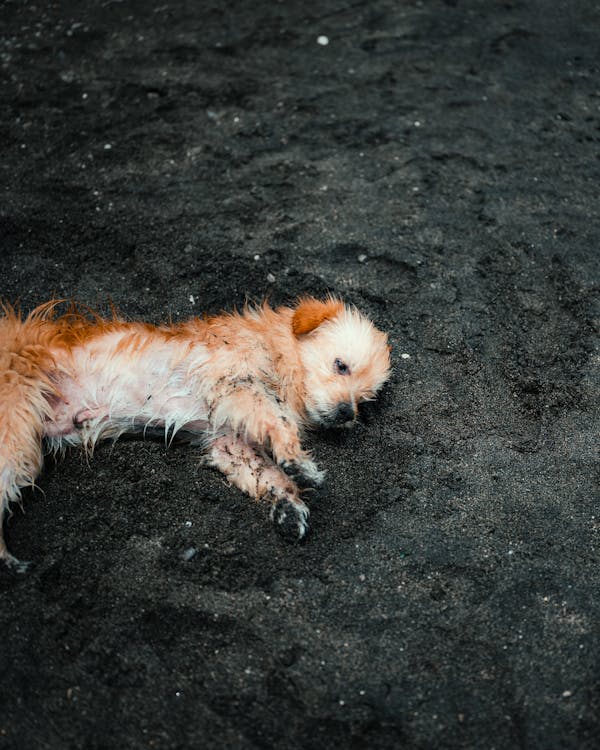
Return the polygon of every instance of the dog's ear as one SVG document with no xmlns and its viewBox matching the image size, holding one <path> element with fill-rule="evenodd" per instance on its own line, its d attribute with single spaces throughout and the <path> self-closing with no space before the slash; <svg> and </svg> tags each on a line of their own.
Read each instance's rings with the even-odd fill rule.
<svg viewBox="0 0 600 750">
<path fill-rule="evenodd" d="M 300 299 L 297 305 L 292 320 L 292 328 L 294 335 L 299 336 L 308 333 L 316 328 L 325 321 L 333 318 L 343 310 L 344 305 L 341 301 L 334 298 L 327 299 L 326 301 L 320 301 L 311 297 Z"/>
</svg>

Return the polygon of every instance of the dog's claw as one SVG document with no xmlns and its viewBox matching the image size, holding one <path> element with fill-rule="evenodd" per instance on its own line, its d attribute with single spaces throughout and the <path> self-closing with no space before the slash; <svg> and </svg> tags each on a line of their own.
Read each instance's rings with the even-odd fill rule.
<svg viewBox="0 0 600 750">
<path fill-rule="evenodd" d="M 278 532 L 288 541 L 301 541 L 307 534 L 309 529 L 308 520 L 309 511 L 307 507 L 303 505 L 299 505 L 285 498 L 280 500 L 272 507 L 271 516 Z"/>
</svg>

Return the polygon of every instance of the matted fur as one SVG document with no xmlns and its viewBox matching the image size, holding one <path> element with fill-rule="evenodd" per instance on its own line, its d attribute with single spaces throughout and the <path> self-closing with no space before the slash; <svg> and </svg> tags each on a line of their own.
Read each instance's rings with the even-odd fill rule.
<svg viewBox="0 0 600 750">
<path fill-rule="evenodd" d="M 309 426 L 352 426 L 359 402 L 373 398 L 389 376 L 390 363 L 387 337 L 357 310 L 332 297 L 322 301 L 310 297 L 299 300 L 295 306 L 272 309 L 266 304 L 232 313 L 167 325 L 123 321 L 115 313 L 110 320 L 74 305 L 59 316 L 60 301 L 49 301 L 24 318 L 5 304 L 0 319 L 0 522 L 11 501 L 19 499 L 22 487 L 33 485 L 42 467 L 44 449 L 59 451 L 69 446 L 79 446 L 91 453 L 98 440 L 160 429 L 170 441 L 175 435 L 201 447 L 207 463 L 221 470 L 230 481 L 252 497 L 271 503 L 273 520 L 286 535 L 301 539 L 307 531 L 308 509 L 301 498 L 300 485 L 319 486 L 324 476 L 301 445 L 302 431 Z M 7 549 L 0 528 L 0 559 L 18 565 Z"/>
</svg>

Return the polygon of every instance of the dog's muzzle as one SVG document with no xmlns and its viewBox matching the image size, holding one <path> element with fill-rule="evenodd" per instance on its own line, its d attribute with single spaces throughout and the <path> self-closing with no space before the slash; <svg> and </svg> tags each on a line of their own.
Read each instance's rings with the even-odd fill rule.
<svg viewBox="0 0 600 750">
<path fill-rule="evenodd" d="M 330 416 L 330 424 L 333 426 L 339 427 L 348 425 L 355 421 L 355 413 L 352 404 L 344 402 L 337 405 L 337 406 Z"/>
</svg>

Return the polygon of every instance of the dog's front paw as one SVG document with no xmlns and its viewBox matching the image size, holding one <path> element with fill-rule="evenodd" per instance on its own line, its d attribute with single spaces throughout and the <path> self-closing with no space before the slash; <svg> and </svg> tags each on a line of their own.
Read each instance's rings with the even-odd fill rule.
<svg viewBox="0 0 600 750">
<path fill-rule="evenodd" d="M 271 518 L 278 532 L 288 541 L 300 541 L 307 535 L 309 528 L 308 522 L 309 510 L 303 503 L 293 502 L 286 498 L 282 498 L 273 505 L 271 512 Z"/>
<path fill-rule="evenodd" d="M 285 460 L 279 463 L 281 469 L 294 480 L 297 485 L 302 488 L 319 488 L 324 484 L 325 478 L 325 472 L 319 469 L 315 462 L 309 459 L 302 459 L 295 461 L 289 461 Z"/>
</svg>

